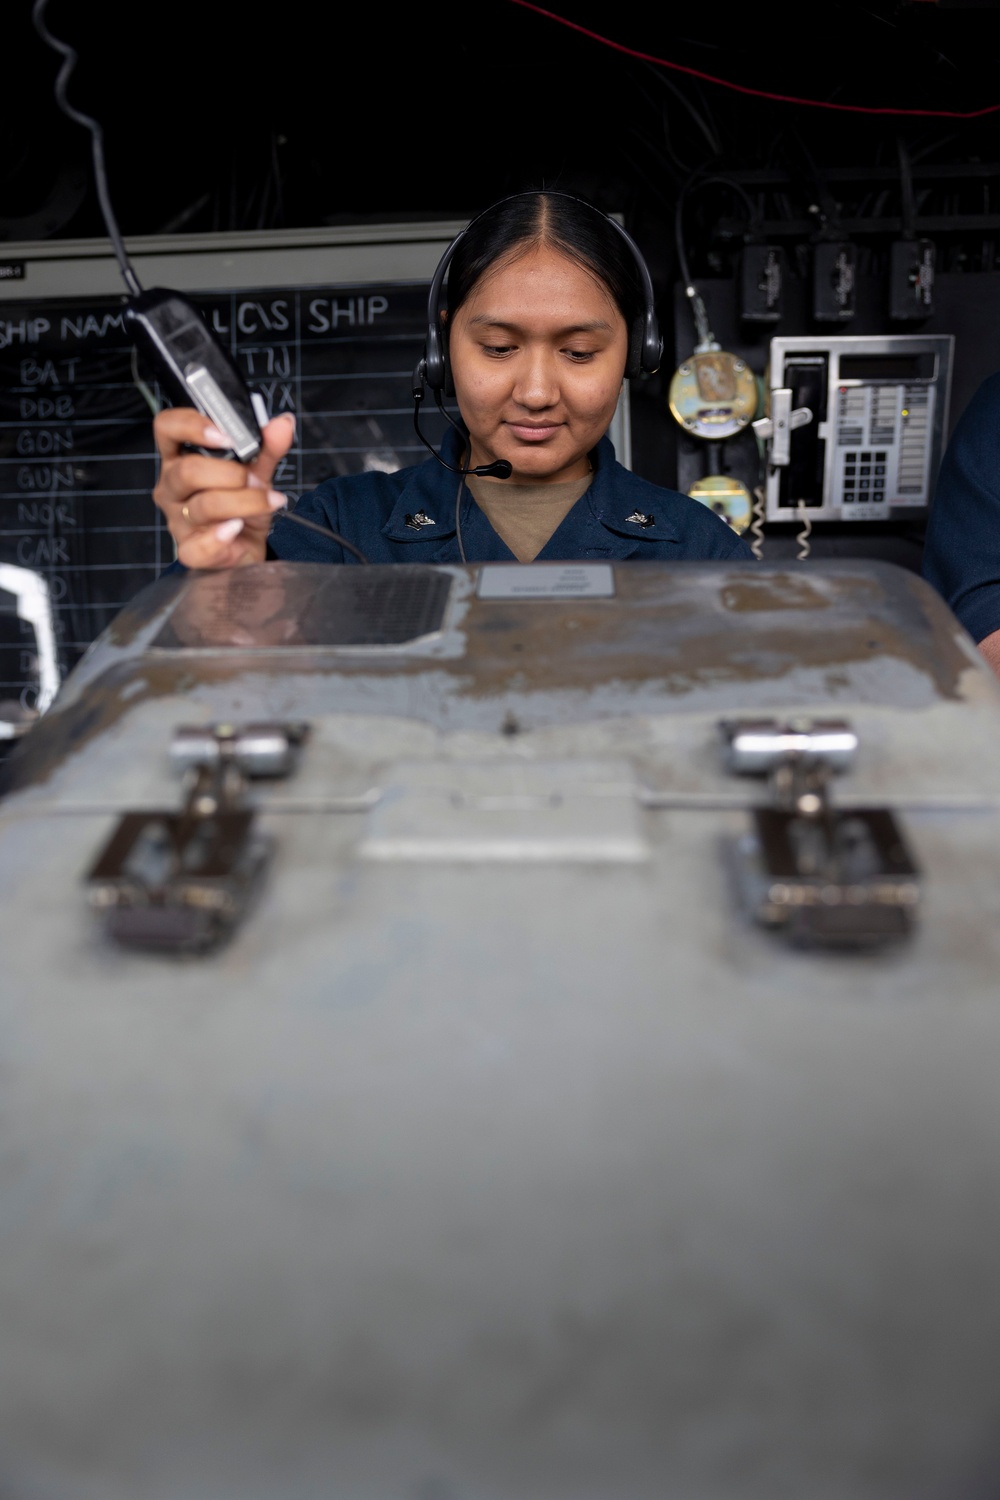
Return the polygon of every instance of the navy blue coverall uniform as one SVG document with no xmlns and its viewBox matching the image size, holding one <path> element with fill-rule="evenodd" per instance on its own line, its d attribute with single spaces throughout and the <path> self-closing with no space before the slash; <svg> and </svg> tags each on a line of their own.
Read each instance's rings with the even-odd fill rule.
<svg viewBox="0 0 1000 1500">
<path fill-rule="evenodd" d="M 655 486 L 631 473 L 616 461 L 611 441 L 604 437 L 590 456 L 595 469 L 590 487 L 571 509 L 537 557 L 537 561 L 645 559 L 753 559 L 749 546 L 708 508 L 680 493 Z M 331 478 L 298 500 L 296 512 L 343 535 L 373 563 L 460 563 L 454 508 L 459 479 L 433 458 L 419 465 L 392 473 L 374 472 Z M 281 560 L 350 563 L 358 560 L 331 541 L 286 520 L 278 511 L 269 540 L 269 554 Z M 463 546 L 470 562 L 515 561 L 514 555 L 495 531 L 463 485 L 461 520 Z M 443 458 L 458 466 L 463 445 L 458 434 L 449 430 L 442 446 Z"/>
<path fill-rule="evenodd" d="M 943 460 L 927 530 L 923 567 L 924 576 L 942 595 L 977 643 L 1000 628 L 1000 374 L 994 374 L 984 382 L 958 423 Z"/>
</svg>

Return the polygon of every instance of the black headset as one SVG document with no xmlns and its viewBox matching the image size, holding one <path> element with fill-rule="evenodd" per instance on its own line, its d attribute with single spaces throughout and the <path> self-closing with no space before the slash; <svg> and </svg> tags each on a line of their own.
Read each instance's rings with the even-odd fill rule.
<svg viewBox="0 0 1000 1500">
<path fill-rule="evenodd" d="M 625 378 L 636 378 L 640 373 L 653 374 L 658 370 L 662 358 L 663 342 L 655 312 L 652 280 L 644 258 L 633 238 L 617 221 L 572 194 L 540 190 L 535 193 L 516 194 L 500 200 L 475 217 L 453 240 L 445 251 L 434 273 L 428 296 L 427 327 L 424 352 L 414 374 L 414 395 L 419 383 L 437 394 L 444 394 L 448 377 L 447 358 L 442 315 L 445 310 L 444 283 L 451 262 L 458 247 L 471 227 L 500 204 L 525 196 L 561 197 L 583 205 L 607 221 L 628 246 L 642 285 L 644 308 L 630 332 Z"/>
</svg>

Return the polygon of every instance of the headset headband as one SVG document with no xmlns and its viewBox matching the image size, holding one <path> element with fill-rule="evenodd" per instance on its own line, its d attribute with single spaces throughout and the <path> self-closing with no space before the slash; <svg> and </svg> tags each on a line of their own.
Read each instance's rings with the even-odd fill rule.
<svg viewBox="0 0 1000 1500">
<path fill-rule="evenodd" d="M 519 193 L 499 200 L 482 211 L 454 238 L 443 254 L 434 273 L 428 296 L 427 332 L 423 359 L 418 366 L 417 377 L 433 391 L 444 392 L 447 380 L 447 361 L 441 321 L 444 282 L 456 250 L 470 229 L 486 214 L 505 203 L 529 196 L 559 197 L 582 205 L 609 223 L 629 248 L 642 286 L 644 307 L 638 327 L 629 330 L 629 356 L 625 373 L 627 378 L 635 378 L 639 373 L 654 374 L 659 367 L 662 356 L 663 343 L 656 318 L 652 280 L 643 256 L 631 235 L 612 218 L 576 196 L 567 193 L 539 190 L 533 193 Z"/>
</svg>

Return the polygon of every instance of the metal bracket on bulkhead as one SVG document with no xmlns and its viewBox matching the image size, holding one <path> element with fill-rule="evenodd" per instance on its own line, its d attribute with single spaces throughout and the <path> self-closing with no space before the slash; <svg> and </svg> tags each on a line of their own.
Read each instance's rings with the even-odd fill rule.
<svg viewBox="0 0 1000 1500">
<path fill-rule="evenodd" d="M 241 918 L 270 856 L 270 841 L 254 828 L 254 812 L 244 804 L 249 779 L 284 777 L 293 769 L 308 728 L 301 724 L 269 724 L 181 727 L 175 733 L 170 752 L 171 763 L 183 775 L 184 801 L 180 809 L 125 812 L 86 877 L 91 905 L 100 913 L 107 937 L 126 946 L 179 954 L 205 952 L 218 944 Z"/>
<path fill-rule="evenodd" d="M 728 767 L 734 774 L 768 776 L 771 805 L 753 809 L 751 830 L 736 842 L 733 852 L 738 883 L 747 910 L 758 923 L 781 931 L 796 944 L 866 949 L 903 939 L 912 931 L 920 893 L 919 872 L 893 814 L 885 807 L 835 807 L 831 800 L 832 776 L 851 767 L 857 755 L 858 738 L 845 720 L 726 720 L 720 724 Z"/>
</svg>

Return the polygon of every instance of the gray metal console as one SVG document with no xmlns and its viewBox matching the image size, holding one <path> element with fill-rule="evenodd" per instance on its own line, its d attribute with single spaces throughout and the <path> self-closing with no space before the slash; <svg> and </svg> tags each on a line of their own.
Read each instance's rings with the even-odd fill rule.
<svg viewBox="0 0 1000 1500">
<path fill-rule="evenodd" d="M 719 564 L 383 569 L 282 565 L 161 581 L 117 617 L 10 759 L 0 817 L 0 1473 L 8 1495 L 96 1500 L 757 1500 L 947 1500 L 989 1492 L 997 1479 L 995 1371 L 1000 1329 L 1000 756 L 1000 691 L 967 637 L 927 585 L 899 568 L 847 562 L 786 569 Z"/>
</svg>

